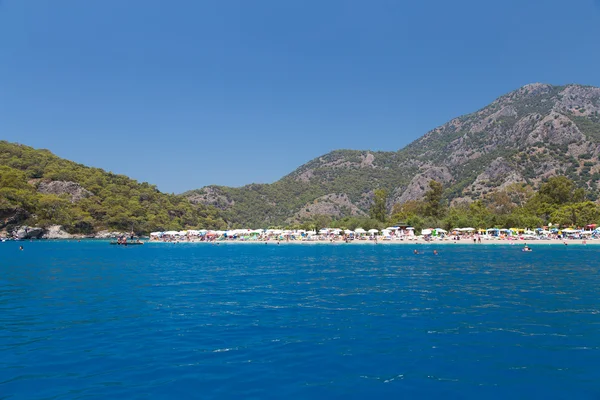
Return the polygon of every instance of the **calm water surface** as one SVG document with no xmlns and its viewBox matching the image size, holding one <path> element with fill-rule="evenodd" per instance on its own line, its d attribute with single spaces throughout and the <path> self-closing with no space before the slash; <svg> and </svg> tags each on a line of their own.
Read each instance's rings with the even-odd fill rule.
<svg viewBox="0 0 600 400">
<path fill-rule="evenodd" d="M 0 243 L 0 398 L 214 398 L 237 399 L 262 398 L 547 398 L 600 398 L 600 268 L 599 247 L 533 245 L 534 252 L 524 254 L 517 246 L 438 246 L 439 256 L 432 255 L 433 246 L 417 246 L 426 254 L 412 255 L 413 246 L 371 245 L 249 245 L 159 244 L 122 248 L 102 242 L 24 242 L 25 251 L 18 251 L 19 243 Z"/>
</svg>

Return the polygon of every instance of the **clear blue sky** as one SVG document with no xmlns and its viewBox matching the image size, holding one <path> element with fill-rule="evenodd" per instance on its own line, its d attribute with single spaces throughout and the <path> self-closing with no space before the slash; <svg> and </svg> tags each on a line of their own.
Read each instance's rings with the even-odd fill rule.
<svg viewBox="0 0 600 400">
<path fill-rule="evenodd" d="M 600 0 L 519 0 L 489 1 L 475 0 L 367 1 L 339 0 L 174 0 L 0 0 L 0 130 L 2 139 L 48 149 L 63 157 L 156 184 L 161 190 L 176 193 L 210 184 L 239 186 L 253 182 L 273 182 L 305 162 L 334 149 L 397 150 L 437 126 L 454 117 L 477 110 L 499 96 L 530 82 L 575 83 L 600 86 Z"/>
</svg>

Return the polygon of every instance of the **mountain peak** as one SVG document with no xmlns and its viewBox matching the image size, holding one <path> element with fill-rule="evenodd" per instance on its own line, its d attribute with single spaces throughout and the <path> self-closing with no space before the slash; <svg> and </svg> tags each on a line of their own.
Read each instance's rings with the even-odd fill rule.
<svg viewBox="0 0 600 400">
<path fill-rule="evenodd" d="M 445 189 L 444 196 L 449 201 L 457 199 L 469 201 L 481 199 L 514 183 L 523 183 L 536 188 L 548 177 L 564 174 L 597 198 L 600 192 L 600 88 L 574 84 L 559 86 L 542 83 L 531 83 L 500 97 L 479 111 L 456 118 L 434 129 L 397 152 L 377 152 L 338 150 L 314 159 L 275 183 L 257 188 L 220 188 L 197 198 L 206 198 L 207 204 L 221 203 L 236 223 L 253 225 L 266 218 L 274 224 L 292 222 L 300 215 L 305 217 L 315 210 L 335 210 L 336 216 L 350 215 L 367 211 L 371 205 L 375 188 L 385 188 L 390 195 L 388 206 L 421 198 L 427 190 L 428 182 L 433 179 L 442 183 Z"/>
</svg>

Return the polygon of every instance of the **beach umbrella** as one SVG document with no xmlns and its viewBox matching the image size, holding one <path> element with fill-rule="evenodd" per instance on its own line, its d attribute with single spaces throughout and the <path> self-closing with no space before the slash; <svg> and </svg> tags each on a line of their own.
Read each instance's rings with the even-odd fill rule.
<svg viewBox="0 0 600 400">
<path fill-rule="evenodd" d="M 432 230 L 430 229 L 423 229 L 421 232 L 422 235 L 430 235 L 432 234 Z"/>
<path fill-rule="evenodd" d="M 347 230 L 349 229 L 345 230 L 344 231 L 345 234 L 350 234 L 355 233 L 351 230 Z"/>
<path fill-rule="evenodd" d="M 439 233 L 447 233 L 447 231 L 443 229 L 439 228 L 436 228 L 436 231 Z"/>
<path fill-rule="evenodd" d="M 355 232 L 360 234 L 365 233 L 367 233 L 367 231 L 366 231 L 362 228 L 357 228 L 355 231 Z"/>
<path fill-rule="evenodd" d="M 471 232 L 469 231 L 473 231 L 476 229 L 468 227 L 466 228 L 461 229 L 464 231 Z"/>
<path fill-rule="evenodd" d="M 372 229 L 368 230 L 368 233 L 377 233 L 380 231 L 377 229 Z"/>
<path fill-rule="evenodd" d="M 327 234 L 329 231 L 329 229 L 324 228 L 319 230 L 319 234 Z"/>
</svg>

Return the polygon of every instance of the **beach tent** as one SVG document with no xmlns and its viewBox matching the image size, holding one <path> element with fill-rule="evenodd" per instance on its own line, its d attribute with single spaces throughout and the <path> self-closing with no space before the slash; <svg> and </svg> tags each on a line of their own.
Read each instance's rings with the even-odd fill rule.
<svg viewBox="0 0 600 400">
<path fill-rule="evenodd" d="M 567 233 L 576 233 L 580 232 L 580 230 L 576 230 L 571 228 L 565 228 L 567 229 L 563 229 L 562 232 Z"/>
</svg>

